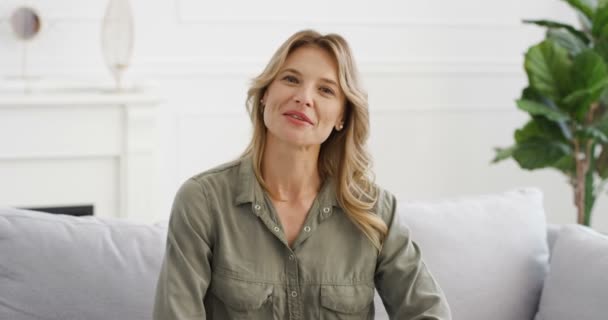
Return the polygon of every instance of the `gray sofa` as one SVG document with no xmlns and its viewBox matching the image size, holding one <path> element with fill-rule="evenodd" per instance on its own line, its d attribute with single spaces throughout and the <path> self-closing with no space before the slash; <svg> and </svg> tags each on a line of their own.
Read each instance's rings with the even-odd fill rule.
<svg viewBox="0 0 608 320">
<path fill-rule="evenodd" d="M 590 254 L 599 265 L 586 261 L 586 271 L 596 267 L 598 275 L 589 275 L 581 294 L 585 295 L 587 289 L 596 290 L 591 293 L 601 300 L 608 290 L 608 280 L 601 270 L 608 262 L 596 255 L 608 252 L 608 238 L 577 226 L 558 227 L 546 225 L 542 205 L 542 194 L 536 189 L 520 189 L 504 193 L 467 197 L 435 202 L 400 201 L 399 213 L 422 249 L 427 264 L 446 292 L 455 320 L 517 320 L 608 319 L 605 304 L 587 300 L 581 303 L 584 312 L 573 318 L 560 318 L 566 311 L 560 309 L 559 300 L 569 301 L 564 308 L 570 309 L 574 302 L 568 293 L 555 294 L 564 280 L 555 275 L 554 285 L 548 286 L 547 281 L 551 278 L 549 248 L 559 244 L 564 231 L 580 236 L 599 245 Z M 13 320 L 123 319 L 127 320 L 150 319 L 157 277 L 165 246 L 166 222 L 146 225 L 115 219 L 58 215 L 7 208 L 0 208 L 0 319 Z M 387 319 L 380 300 L 376 298 L 377 319 Z M 566 266 L 565 275 L 581 274 L 576 268 Z M 574 284 L 568 284 L 571 292 L 579 281 L 575 279 Z M 542 291 L 550 286 L 553 292 Z"/>
</svg>

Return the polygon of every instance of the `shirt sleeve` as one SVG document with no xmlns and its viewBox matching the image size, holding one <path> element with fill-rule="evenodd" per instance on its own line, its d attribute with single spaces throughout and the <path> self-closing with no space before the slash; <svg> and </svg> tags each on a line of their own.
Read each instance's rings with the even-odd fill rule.
<svg viewBox="0 0 608 320">
<path fill-rule="evenodd" d="M 195 180 L 191 179 L 185 182 L 176 194 L 170 217 L 167 238 L 166 249 L 157 284 L 153 315 L 153 320 L 160 320 L 173 319 L 178 320 L 195 319 L 199 320 L 206 318 L 203 300 L 210 282 L 211 272 L 212 244 L 212 224 L 204 191 L 200 183 Z"/>
<path fill-rule="evenodd" d="M 375 274 L 375 285 L 382 300 L 390 319 L 443 320 L 452 320 L 449 306 L 443 292 L 423 261 L 419 247 L 410 237 L 410 230 L 399 220 L 399 216 L 396 212 L 396 201 L 394 196 L 385 191 L 381 191 L 378 206 L 379 213 L 387 223 L 388 233 L 378 257 Z"/>
</svg>

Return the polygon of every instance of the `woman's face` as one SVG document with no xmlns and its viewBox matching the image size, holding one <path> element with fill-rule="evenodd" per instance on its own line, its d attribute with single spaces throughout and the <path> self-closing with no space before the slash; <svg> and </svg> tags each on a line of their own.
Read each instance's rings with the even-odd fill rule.
<svg viewBox="0 0 608 320">
<path fill-rule="evenodd" d="M 264 122 L 268 130 L 268 134 L 286 143 L 298 146 L 304 146 L 319 145 L 327 139 L 334 128 L 339 126 L 343 121 L 345 97 L 338 83 L 338 70 L 336 62 L 328 52 L 320 48 L 309 46 L 304 46 L 293 51 L 287 58 L 284 64 L 274 80 L 269 86 L 263 98 L 264 110 Z"/>
</svg>

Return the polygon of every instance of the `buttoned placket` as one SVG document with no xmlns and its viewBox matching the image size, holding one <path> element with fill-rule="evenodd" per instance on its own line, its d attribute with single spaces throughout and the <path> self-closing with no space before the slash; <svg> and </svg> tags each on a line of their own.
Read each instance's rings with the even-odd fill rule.
<svg viewBox="0 0 608 320">
<path fill-rule="evenodd" d="M 289 318 L 291 320 L 303 320 L 302 300 L 299 283 L 299 267 L 296 252 L 298 246 L 311 236 L 315 228 L 324 220 L 330 217 L 333 211 L 331 206 L 324 205 L 319 208 L 320 203 L 314 203 L 310 213 L 305 222 L 305 224 L 293 245 L 293 249 L 289 247 L 281 229 L 276 222 L 271 219 L 270 209 L 267 210 L 259 201 L 255 201 L 252 207 L 255 214 L 263 221 L 266 226 L 284 245 L 286 252 L 287 294 L 287 303 Z M 312 214 L 315 210 L 319 210 L 317 215 Z"/>
<path fill-rule="evenodd" d="M 287 247 L 287 260 L 286 264 L 287 282 L 287 287 L 288 297 L 287 295 L 288 304 L 289 320 L 298 320 L 302 319 L 302 309 L 301 298 L 299 294 L 299 282 L 298 261 L 295 254 L 291 249 Z"/>
</svg>

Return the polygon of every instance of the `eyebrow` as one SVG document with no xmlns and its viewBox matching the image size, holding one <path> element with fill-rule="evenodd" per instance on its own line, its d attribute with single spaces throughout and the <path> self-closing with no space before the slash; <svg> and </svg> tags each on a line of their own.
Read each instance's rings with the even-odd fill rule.
<svg viewBox="0 0 608 320">
<path fill-rule="evenodd" d="M 291 68 L 287 68 L 283 70 L 282 69 L 281 73 L 290 72 L 300 76 L 302 76 L 302 73 L 295 69 Z M 331 84 L 337 87 L 339 87 L 339 86 L 336 81 L 326 78 L 321 78 L 321 81 Z"/>
</svg>

